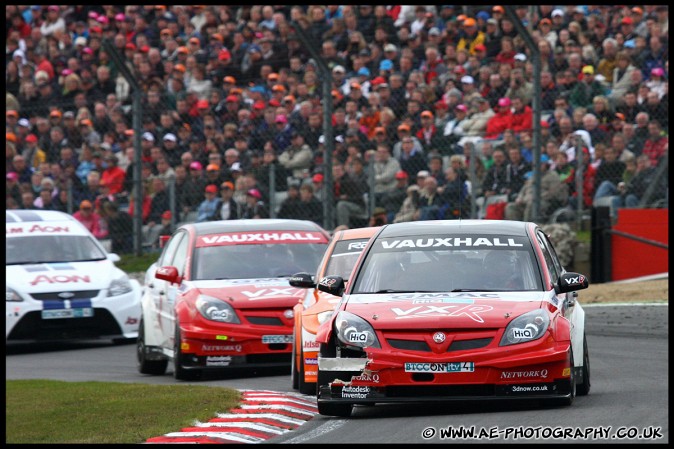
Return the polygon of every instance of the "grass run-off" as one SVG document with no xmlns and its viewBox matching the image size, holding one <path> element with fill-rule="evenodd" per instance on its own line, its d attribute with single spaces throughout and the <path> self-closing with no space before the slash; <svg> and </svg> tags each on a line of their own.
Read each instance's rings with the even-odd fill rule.
<svg viewBox="0 0 674 449">
<path fill-rule="evenodd" d="M 70 382 L 46 380 L 7 380 L 6 385 L 6 444 L 65 444 L 119 443 L 134 444 L 144 443 L 148 439 L 193 426 L 196 421 L 206 422 L 236 406 L 240 400 L 240 393 L 234 389 L 216 387 L 188 385 L 158 385 L 92 382 Z"/>
</svg>

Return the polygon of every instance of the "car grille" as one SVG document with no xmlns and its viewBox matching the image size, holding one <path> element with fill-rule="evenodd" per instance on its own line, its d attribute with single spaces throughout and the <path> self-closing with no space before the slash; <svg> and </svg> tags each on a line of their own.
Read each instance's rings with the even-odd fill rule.
<svg viewBox="0 0 674 449">
<path fill-rule="evenodd" d="M 60 298 L 58 295 L 63 292 L 51 292 L 47 293 L 32 294 L 30 295 L 33 299 L 41 301 L 63 301 L 66 299 Z M 99 290 L 87 290 L 83 291 L 66 291 L 70 293 L 74 295 L 67 300 L 79 299 L 89 299 L 97 297 L 99 293 Z"/>
<path fill-rule="evenodd" d="M 248 316 L 244 317 L 252 324 L 262 325 L 283 326 L 283 322 L 279 318 L 275 317 Z"/>
<path fill-rule="evenodd" d="M 449 348 L 448 352 L 464 350 L 471 349 L 476 349 L 488 346 L 491 342 L 493 338 L 482 338 L 484 339 L 464 340 L 458 341 L 454 341 Z"/>
<path fill-rule="evenodd" d="M 422 341 L 405 340 L 391 339 L 386 340 L 393 348 L 405 350 L 418 351 L 423 351 L 430 352 L 430 348 L 426 342 Z"/>
<path fill-rule="evenodd" d="M 439 385 L 437 386 L 392 386 L 386 387 L 386 396 L 393 397 L 426 397 L 449 396 L 491 396 L 495 395 L 495 389 L 494 385 Z"/>
<path fill-rule="evenodd" d="M 389 331 L 384 332 L 385 341 L 391 348 L 400 350 L 422 352 L 433 352 L 433 347 L 436 347 L 431 337 L 436 331 L 393 332 Z M 483 348 L 490 345 L 497 331 L 495 330 L 489 330 L 485 331 L 444 331 L 447 339 L 452 339 L 451 344 L 447 347 L 446 352 L 451 352 Z"/>
<path fill-rule="evenodd" d="M 275 326 L 292 328 L 294 322 L 293 318 L 285 318 L 284 313 L 291 309 L 288 307 L 283 308 L 249 309 L 240 309 L 238 310 L 242 318 L 252 325 L 265 326 Z"/>
</svg>

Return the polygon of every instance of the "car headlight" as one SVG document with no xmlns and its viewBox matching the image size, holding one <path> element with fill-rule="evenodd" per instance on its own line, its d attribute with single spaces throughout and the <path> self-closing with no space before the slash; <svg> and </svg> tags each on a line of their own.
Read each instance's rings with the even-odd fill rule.
<svg viewBox="0 0 674 449">
<path fill-rule="evenodd" d="M 360 317 L 348 312 L 340 311 L 335 320 L 335 325 L 338 339 L 346 345 L 355 346 L 363 348 L 371 347 L 380 348 L 379 342 L 372 326 L 366 321 Z"/>
<path fill-rule="evenodd" d="M 319 324 L 323 324 L 324 322 L 328 321 L 331 316 L 333 315 L 334 311 L 330 310 L 328 311 L 324 311 L 317 314 L 317 319 Z"/>
<path fill-rule="evenodd" d="M 19 302 L 23 301 L 23 298 L 14 290 L 8 287 L 6 287 L 6 301 L 9 302 L 9 301 L 14 302 Z"/>
<path fill-rule="evenodd" d="M 200 295 L 196 301 L 196 308 L 204 318 L 214 321 L 233 324 L 240 324 L 240 321 L 232 306 L 226 302 L 210 296 Z"/>
<path fill-rule="evenodd" d="M 125 276 L 120 278 L 112 280 L 109 289 L 108 293 L 108 297 L 117 296 L 131 292 L 132 288 L 131 283 L 128 277 L 129 276 Z"/>
<path fill-rule="evenodd" d="M 500 346 L 504 346 L 532 341 L 541 337 L 546 331 L 549 325 L 550 321 L 548 313 L 545 309 L 538 309 L 524 314 L 514 319 L 509 323 L 501 340 Z"/>
</svg>

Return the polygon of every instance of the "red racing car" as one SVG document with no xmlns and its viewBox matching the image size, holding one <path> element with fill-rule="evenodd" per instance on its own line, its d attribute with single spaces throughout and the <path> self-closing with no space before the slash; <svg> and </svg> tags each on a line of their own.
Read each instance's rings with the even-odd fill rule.
<svg viewBox="0 0 674 449">
<path fill-rule="evenodd" d="M 310 221 L 278 219 L 253 219 L 185 224 L 177 229 L 165 245 L 158 261 L 147 271 L 142 302 L 142 315 L 137 346 L 137 361 L 140 374 L 164 375 L 169 361 L 173 361 L 175 379 L 197 379 L 204 370 L 234 367 L 289 366 L 292 346 L 293 306 L 305 296 L 306 290 L 288 286 L 288 278 L 297 271 L 315 270 L 324 254 L 330 237 L 324 229 Z"/>
<path fill-rule="evenodd" d="M 350 416 L 354 405 L 396 402 L 451 401 L 506 399 L 537 399 L 570 405 L 575 396 L 587 394 L 590 389 L 589 354 L 584 326 L 584 312 L 578 300 L 578 290 L 588 288 L 588 280 L 583 275 L 566 271 L 560 263 L 550 240 L 535 223 L 485 220 L 450 220 L 446 221 L 424 221 L 386 225 L 368 242 L 347 286 L 341 276 L 327 276 L 319 281 L 318 289 L 342 298 L 333 316 L 320 327 L 316 339 L 320 344 L 318 363 L 318 411 L 322 415 Z"/>
<path fill-rule="evenodd" d="M 293 307 L 295 319 L 291 376 L 292 387 L 304 394 L 316 395 L 317 361 L 319 344 L 315 341 L 318 327 L 331 316 L 340 298 L 318 290 L 315 280 L 320 279 L 328 273 L 339 275 L 347 282 L 350 274 L 358 258 L 362 252 L 371 236 L 375 234 L 379 227 L 365 227 L 338 231 L 334 234 L 321 262 L 315 277 L 309 273 L 298 273 L 291 278 L 289 282 L 291 286 L 309 289 L 305 298 Z"/>
</svg>

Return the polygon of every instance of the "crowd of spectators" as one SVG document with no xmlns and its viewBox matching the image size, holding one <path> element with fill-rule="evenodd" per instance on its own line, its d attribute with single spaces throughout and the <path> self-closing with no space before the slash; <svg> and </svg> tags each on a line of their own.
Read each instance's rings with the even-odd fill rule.
<svg viewBox="0 0 674 449">
<path fill-rule="evenodd" d="M 333 188 L 336 227 L 352 227 L 375 223 L 469 217 L 471 189 L 479 196 L 480 217 L 493 218 L 488 207 L 496 197 L 504 204 L 496 218 L 530 219 L 532 198 L 533 68 L 531 52 L 502 6 L 315 5 L 311 6 L 115 5 L 24 6 L 6 5 L 6 208 L 41 208 L 71 212 L 100 238 L 110 238 L 118 251 L 129 250 L 134 199 L 135 141 L 132 123 L 132 89 L 102 43 L 108 39 L 142 88 L 142 127 L 140 139 L 142 221 L 149 238 L 171 233 L 171 223 L 278 216 L 313 220 L 322 225 L 326 189 Z M 515 14 L 530 33 L 541 57 L 541 168 L 545 211 L 566 205 L 591 207 L 596 198 L 611 197 L 613 207 L 636 207 L 653 179 L 663 183 L 654 198 L 667 201 L 667 179 L 655 175 L 668 154 L 668 7 L 664 5 L 607 5 L 513 6 Z M 324 184 L 323 88 L 318 65 L 293 29 L 299 25 L 318 48 L 332 75 L 334 153 L 332 157 L 332 187 Z M 583 199 L 576 199 L 576 175 L 583 175 Z M 376 210 L 368 214 L 368 195 L 374 195 Z M 478 179 L 467 179 L 471 163 Z M 582 150 L 584 163 L 579 167 L 577 151 Z"/>
</svg>

